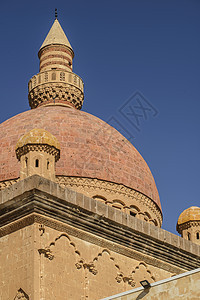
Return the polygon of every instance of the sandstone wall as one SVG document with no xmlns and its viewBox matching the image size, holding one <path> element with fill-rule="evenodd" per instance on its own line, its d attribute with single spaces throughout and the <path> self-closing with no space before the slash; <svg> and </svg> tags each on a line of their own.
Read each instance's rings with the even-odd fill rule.
<svg viewBox="0 0 200 300">
<path fill-rule="evenodd" d="M 40 258 L 40 276 L 42 279 L 40 289 L 41 292 L 40 299 L 66 299 L 77 300 L 84 299 L 97 300 L 101 298 L 121 292 L 126 291 L 138 286 L 140 280 L 146 279 L 151 283 L 161 279 L 171 277 L 171 273 L 154 266 L 149 266 L 143 261 L 139 261 L 110 250 L 108 249 L 84 240 L 84 234 L 81 239 L 64 232 L 60 232 L 54 229 L 45 226 L 44 234 L 37 239 L 39 243 L 38 247 L 44 249 L 41 253 Z M 45 248 L 48 252 L 45 256 L 45 250 Z M 105 243 L 103 240 L 99 242 Z M 79 235 L 81 238 L 81 231 Z"/>
<path fill-rule="evenodd" d="M 63 189 L 56 183 L 35 174 L 1 191 L 0 198 L 0 299 L 5 300 L 48 300 L 58 299 L 77 300 L 83 299 L 95 300 L 129 290 L 139 286 L 139 281 L 146 279 L 153 284 L 157 281 L 197 268 L 199 264 L 200 250 L 199 246 L 161 229 L 98 201 L 85 196 L 67 188 Z"/>
<path fill-rule="evenodd" d="M 109 297 L 103 300 L 131 300 L 142 299 L 155 300 L 159 299 L 160 300 L 173 299 L 180 300 L 178 299 L 189 300 L 196 300 L 200 299 L 200 269 L 196 269 L 198 270 L 191 271 L 184 274 L 184 273 L 180 275 L 165 281 L 159 283 L 159 282 L 154 285 L 148 289 L 144 290 L 143 288 L 136 289 L 127 294 L 116 296 Z"/>
<path fill-rule="evenodd" d="M 0 300 L 13 300 L 17 294 L 18 290 L 20 289 L 24 290 L 33 300 L 34 290 L 34 272 L 37 270 L 33 267 L 36 263 L 34 256 L 36 252 L 34 244 L 34 225 L 30 225 L 32 226 L 27 226 L 19 230 L 13 232 L 0 238 Z"/>
</svg>

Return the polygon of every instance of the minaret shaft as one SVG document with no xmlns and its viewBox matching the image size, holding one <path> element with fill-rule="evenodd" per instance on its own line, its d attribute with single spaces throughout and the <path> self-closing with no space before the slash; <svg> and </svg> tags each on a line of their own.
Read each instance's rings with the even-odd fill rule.
<svg viewBox="0 0 200 300">
<path fill-rule="evenodd" d="M 40 72 L 45 71 L 57 69 L 60 70 L 68 71 L 72 71 L 72 65 L 73 55 L 72 51 L 69 50 L 72 50 L 62 45 L 50 45 L 43 48 L 39 51 L 40 65 Z"/>
</svg>

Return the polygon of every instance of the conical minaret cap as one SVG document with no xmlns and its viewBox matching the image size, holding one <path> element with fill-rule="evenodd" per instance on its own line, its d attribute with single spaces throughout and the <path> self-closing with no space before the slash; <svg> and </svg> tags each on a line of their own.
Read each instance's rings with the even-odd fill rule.
<svg viewBox="0 0 200 300">
<path fill-rule="evenodd" d="M 40 50 L 46 46 L 54 44 L 58 44 L 66 46 L 74 51 L 73 50 L 71 45 L 60 24 L 58 20 L 56 18 L 52 26 L 43 43 L 40 49 Z"/>
</svg>

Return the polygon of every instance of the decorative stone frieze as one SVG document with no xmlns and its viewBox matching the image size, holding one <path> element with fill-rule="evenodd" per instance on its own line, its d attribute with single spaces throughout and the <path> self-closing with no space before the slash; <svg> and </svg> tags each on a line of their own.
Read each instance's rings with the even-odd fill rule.
<svg viewBox="0 0 200 300">
<path fill-rule="evenodd" d="M 26 154 L 32 151 L 32 152 L 36 151 L 37 152 L 45 152 L 51 155 L 55 156 L 55 160 L 56 162 L 58 161 L 60 157 L 60 153 L 59 149 L 57 149 L 51 146 L 46 144 L 47 145 L 38 144 L 32 145 L 34 144 L 30 144 L 26 145 L 22 146 L 24 147 L 18 148 L 16 150 L 16 155 L 18 160 L 20 160 L 21 156 Z"/>
<path fill-rule="evenodd" d="M 157 226 L 161 227 L 162 221 L 162 215 L 155 202 L 143 194 L 133 189 L 127 187 L 123 185 L 97 179 L 86 178 L 80 177 L 56 176 L 56 182 L 62 187 L 68 187 L 72 189 L 82 193 L 90 197 L 100 201 L 110 206 L 114 207 L 123 211 L 127 213 L 135 216 L 140 219 L 144 220 Z"/>
<path fill-rule="evenodd" d="M 183 230 L 189 229 L 191 227 L 200 227 L 200 220 L 198 221 L 189 221 L 185 223 L 179 225 L 178 228 L 178 232 L 181 234 Z"/>
<path fill-rule="evenodd" d="M 1 181 L 0 184 L 0 191 L 14 184 L 20 180 L 21 179 L 17 178 L 16 179 Z"/>
</svg>

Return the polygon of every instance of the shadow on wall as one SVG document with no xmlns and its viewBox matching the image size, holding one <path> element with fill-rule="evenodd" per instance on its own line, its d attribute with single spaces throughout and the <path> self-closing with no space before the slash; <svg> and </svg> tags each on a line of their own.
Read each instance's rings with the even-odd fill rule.
<svg viewBox="0 0 200 300">
<path fill-rule="evenodd" d="M 144 297 L 149 293 L 149 289 L 151 288 L 147 288 L 143 290 L 142 293 L 137 296 L 136 300 L 142 299 Z"/>
</svg>

